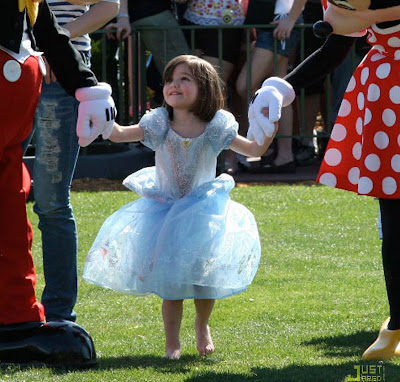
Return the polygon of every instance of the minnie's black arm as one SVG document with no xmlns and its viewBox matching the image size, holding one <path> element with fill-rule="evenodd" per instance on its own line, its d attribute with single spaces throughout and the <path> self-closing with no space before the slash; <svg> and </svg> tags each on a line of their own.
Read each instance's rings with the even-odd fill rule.
<svg viewBox="0 0 400 382">
<path fill-rule="evenodd" d="M 300 64 L 284 78 L 287 81 L 292 85 L 296 92 L 301 89 L 323 78 L 334 70 L 346 57 L 356 40 L 356 37 L 351 37 L 331 34 L 322 46 Z"/>
</svg>

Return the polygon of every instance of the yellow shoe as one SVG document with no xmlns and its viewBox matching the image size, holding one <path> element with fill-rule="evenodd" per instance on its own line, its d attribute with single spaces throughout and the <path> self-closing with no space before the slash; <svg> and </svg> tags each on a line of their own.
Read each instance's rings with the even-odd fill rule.
<svg viewBox="0 0 400 382">
<path fill-rule="evenodd" d="M 400 329 L 396 330 L 388 330 L 387 327 L 390 317 L 385 320 L 381 327 L 378 337 L 372 345 L 368 347 L 366 351 L 363 353 L 362 358 L 364 360 L 382 360 L 400 357 Z"/>
</svg>

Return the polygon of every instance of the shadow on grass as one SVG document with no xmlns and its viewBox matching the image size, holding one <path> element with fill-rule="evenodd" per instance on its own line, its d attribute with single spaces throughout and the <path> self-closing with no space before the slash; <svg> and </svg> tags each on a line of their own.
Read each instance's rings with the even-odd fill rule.
<svg viewBox="0 0 400 382">
<path fill-rule="evenodd" d="M 377 332 L 365 331 L 360 331 L 349 335 L 316 338 L 302 343 L 302 346 L 313 346 L 316 350 L 316 355 L 304 361 L 309 364 L 314 358 L 317 365 L 306 365 L 292 364 L 281 368 L 275 367 L 251 367 L 249 373 L 218 372 L 213 370 L 195 373 L 194 369 L 200 365 L 212 367 L 222 361 L 215 355 L 208 357 L 202 357 L 195 355 L 183 355 L 180 360 L 169 360 L 162 357 L 149 354 L 138 356 L 100 357 L 96 366 L 88 370 L 99 372 L 117 369 L 156 369 L 158 373 L 179 374 L 191 374 L 184 378 L 185 382 L 329 382 L 345 382 L 350 375 L 352 381 L 373 381 L 400 382 L 400 366 L 393 362 L 361 361 L 362 352 L 376 339 Z M 361 366 L 365 372 L 364 379 L 354 379 L 357 375 L 356 367 Z M 68 374 L 72 369 L 53 369 L 54 375 Z M 22 369 L 18 367 L 12 367 L 7 370 L 7 374 L 14 374 Z M 380 366 L 379 373 L 376 369 L 368 369 L 372 366 Z M 340 362 L 349 358 L 355 358 L 355 361 Z M 291 354 L 287 354 L 288 360 Z M 84 373 L 86 370 L 78 370 Z M 375 370 L 375 375 L 371 370 Z M 224 362 L 228 362 L 225 358 Z"/>
<path fill-rule="evenodd" d="M 309 346 L 313 346 L 320 351 L 327 357 L 333 358 L 344 357 L 361 357 L 366 348 L 371 345 L 378 335 L 378 331 L 360 331 L 348 335 L 344 335 L 328 337 L 316 338 L 306 342 L 303 342 L 302 345 Z"/>
<path fill-rule="evenodd" d="M 364 362 L 360 363 L 346 363 L 338 365 L 321 365 L 309 366 L 291 365 L 280 369 L 272 368 L 255 368 L 251 369 L 252 375 L 229 373 L 208 372 L 192 377 L 185 379 L 185 382 L 342 382 L 346 381 L 349 375 L 352 379 L 350 380 L 367 381 L 374 381 L 397 382 L 399 381 L 400 366 L 389 364 L 383 364 L 380 373 L 376 372 L 377 368 L 367 369 L 368 364 Z M 367 370 L 365 374 L 362 375 L 360 379 L 356 379 L 357 374 L 355 366 L 363 365 L 363 370 Z M 373 370 L 373 374 L 368 372 L 369 370 Z"/>
<path fill-rule="evenodd" d="M 200 361 L 211 365 L 214 361 L 194 355 L 187 355 L 183 356 L 178 360 L 172 360 L 163 358 L 163 357 L 151 355 L 144 355 L 142 356 L 133 356 L 111 357 L 104 357 L 100 358 L 96 369 L 101 371 L 102 370 L 132 368 L 157 368 L 157 372 L 175 372 L 184 373 L 190 370 L 192 366 L 197 365 Z"/>
<path fill-rule="evenodd" d="M 210 358 L 195 356 L 183 356 L 178 360 L 170 360 L 162 357 L 151 355 L 144 355 L 142 356 L 131 356 L 109 357 L 104 357 L 98 358 L 98 363 L 94 366 L 85 368 L 67 367 L 47 367 L 52 370 L 54 375 L 61 375 L 74 372 L 84 373 L 88 371 L 96 371 L 98 372 L 115 369 L 150 368 L 156 368 L 158 372 L 173 373 L 185 373 L 191 370 L 191 367 L 200 363 L 211 364 L 216 361 Z M 0 371 L 2 371 L 9 375 L 15 374 L 21 371 L 26 371 L 33 368 L 38 368 L 42 369 L 47 368 L 44 364 L 24 364 L 18 365 L 14 364 L 0 364 Z"/>
</svg>

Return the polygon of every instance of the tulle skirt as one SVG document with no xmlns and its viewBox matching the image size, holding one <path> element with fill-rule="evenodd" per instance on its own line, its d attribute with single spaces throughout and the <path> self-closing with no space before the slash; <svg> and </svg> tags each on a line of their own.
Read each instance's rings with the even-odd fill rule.
<svg viewBox="0 0 400 382">
<path fill-rule="evenodd" d="M 242 292 L 252 282 L 259 264 L 261 252 L 258 230 L 253 214 L 244 206 L 230 199 L 229 192 L 235 184 L 231 176 L 224 174 L 212 181 L 202 185 L 184 197 L 173 201 L 159 197 L 148 198 L 151 193 L 146 185 L 153 184 L 142 172 L 133 174 L 128 183 L 136 185 L 128 187 L 147 195 L 124 206 L 107 218 L 97 236 L 85 262 L 83 277 L 86 282 L 136 296 L 154 293 L 164 299 L 172 300 L 196 298 L 205 299 L 218 299 Z M 136 186 L 139 178 L 140 187 Z"/>
</svg>

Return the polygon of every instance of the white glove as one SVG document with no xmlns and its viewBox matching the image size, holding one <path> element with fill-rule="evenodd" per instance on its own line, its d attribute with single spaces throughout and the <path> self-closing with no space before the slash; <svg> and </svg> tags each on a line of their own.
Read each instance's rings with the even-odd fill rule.
<svg viewBox="0 0 400 382">
<path fill-rule="evenodd" d="M 274 122 L 277 122 L 281 116 L 281 108 L 287 106 L 292 103 L 295 98 L 295 93 L 291 85 L 286 81 L 278 77 L 271 77 L 264 81 L 262 87 L 258 90 L 249 106 L 248 114 L 249 122 L 249 130 L 248 128 L 247 138 L 251 140 L 256 140 L 259 145 L 264 144 L 264 138 L 273 136 L 275 129 Z M 269 117 L 266 117 L 262 112 L 262 108 L 268 108 L 269 112 Z"/>
<path fill-rule="evenodd" d="M 106 140 L 111 134 L 113 128 L 116 115 L 116 110 L 113 98 L 111 96 L 112 91 L 110 85 L 106 83 L 100 83 L 96 86 L 80 88 L 76 90 L 75 95 L 76 99 L 80 102 L 78 110 L 78 115 L 76 132 L 79 139 L 79 145 L 84 147 L 92 143 L 100 134 Z"/>
</svg>

